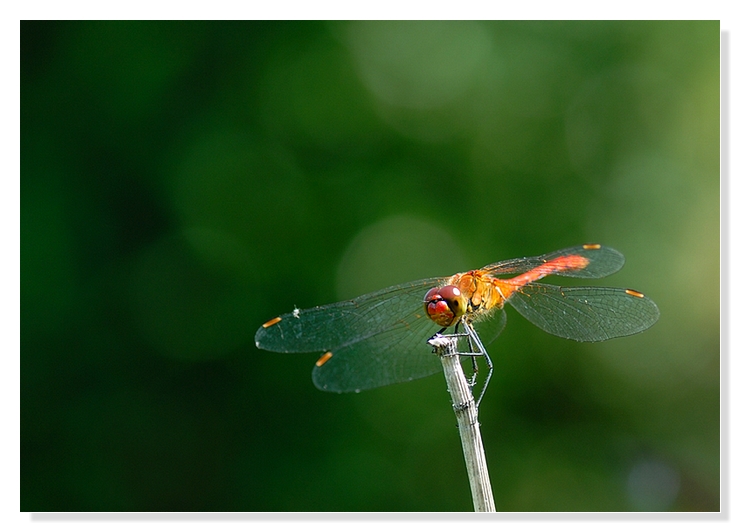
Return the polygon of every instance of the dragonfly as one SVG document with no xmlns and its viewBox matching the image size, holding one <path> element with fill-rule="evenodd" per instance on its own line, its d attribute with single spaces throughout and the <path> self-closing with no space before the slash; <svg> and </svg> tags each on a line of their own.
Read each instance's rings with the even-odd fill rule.
<svg viewBox="0 0 740 532">
<path fill-rule="evenodd" d="M 257 348 L 280 353 L 322 353 L 314 365 L 312 376 L 315 386 L 321 390 L 340 393 L 361 391 L 429 376 L 442 370 L 442 365 L 426 343 L 428 339 L 438 333 L 462 328 L 472 351 L 464 354 L 485 356 L 490 370 L 493 366 L 485 348 L 504 328 L 506 321 L 505 305 L 510 305 L 529 321 L 544 331 L 559 337 L 582 342 L 595 342 L 636 334 L 652 326 L 659 318 L 658 306 L 643 293 L 630 289 L 592 286 L 558 286 L 537 282 L 548 275 L 589 279 L 602 278 L 618 271 L 625 262 L 623 255 L 615 249 L 597 244 L 585 244 L 534 257 L 511 259 L 447 277 L 428 278 L 390 287 L 349 300 L 307 309 L 296 309 L 265 322 L 256 332 L 255 341 Z"/>
</svg>

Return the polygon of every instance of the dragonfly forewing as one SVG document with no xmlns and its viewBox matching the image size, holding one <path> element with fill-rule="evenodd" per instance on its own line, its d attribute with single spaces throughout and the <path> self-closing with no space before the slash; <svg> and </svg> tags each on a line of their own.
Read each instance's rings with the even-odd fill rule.
<svg viewBox="0 0 740 532">
<path fill-rule="evenodd" d="M 605 246 L 595 245 L 581 245 L 534 257 L 506 260 L 486 266 L 483 270 L 495 276 L 520 274 L 531 271 L 535 268 L 564 257 L 573 255 L 588 258 L 588 265 L 583 268 L 557 272 L 555 275 L 580 278 L 601 278 L 612 274 L 621 269 L 625 261 L 624 257 L 619 251 Z"/>
<path fill-rule="evenodd" d="M 308 309 L 296 309 L 264 324 L 256 333 L 255 340 L 258 347 L 275 352 L 293 353 L 337 350 L 341 347 L 365 340 L 389 329 L 402 329 L 408 325 L 409 320 L 426 319 L 423 309 L 423 297 L 426 291 L 440 282 L 442 278 L 435 278 L 403 284 L 358 297 L 354 299 Z"/>
</svg>

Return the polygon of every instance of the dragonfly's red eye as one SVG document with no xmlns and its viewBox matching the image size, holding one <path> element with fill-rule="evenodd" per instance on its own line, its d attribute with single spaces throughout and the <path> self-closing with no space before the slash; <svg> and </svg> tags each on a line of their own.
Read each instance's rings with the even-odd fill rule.
<svg viewBox="0 0 740 532">
<path fill-rule="evenodd" d="M 434 288 L 428 291 L 425 297 L 425 310 L 430 319 L 439 325 L 445 327 L 449 327 L 453 325 L 457 322 L 464 312 L 464 299 L 460 291 L 456 286 L 447 285 L 440 288 Z"/>
</svg>

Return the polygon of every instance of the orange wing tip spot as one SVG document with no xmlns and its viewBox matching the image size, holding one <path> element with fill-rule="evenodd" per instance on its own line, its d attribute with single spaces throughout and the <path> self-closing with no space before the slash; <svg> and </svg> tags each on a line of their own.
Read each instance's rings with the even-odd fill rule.
<svg viewBox="0 0 740 532">
<path fill-rule="evenodd" d="M 599 244 L 586 244 L 581 247 L 585 250 L 596 250 L 601 249 L 601 245 Z"/>
<path fill-rule="evenodd" d="M 323 366 L 333 355 L 331 352 L 327 352 L 321 356 L 316 362 L 315 364 L 318 368 L 319 367 Z"/>
<path fill-rule="evenodd" d="M 276 324 L 282 320 L 282 318 L 281 317 L 277 317 L 265 322 L 262 326 L 263 328 L 267 328 Z"/>
<path fill-rule="evenodd" d="M 634 290 L 628 289 L 626 289 L 625 292 L 627 294 L 636 297 L 640 298 L 644 298 L 646 296 L 640 292 Z"/>
</svg>

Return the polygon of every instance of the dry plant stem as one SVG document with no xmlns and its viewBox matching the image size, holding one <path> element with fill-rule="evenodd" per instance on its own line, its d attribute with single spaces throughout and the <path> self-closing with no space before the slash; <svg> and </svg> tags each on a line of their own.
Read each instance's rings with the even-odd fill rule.
<svg viewBox="0 0 740 532">
<path fill-rule="evenodd" d="M 440 357 L 451 398 L 459 429 L 474 506 L 475 512 L 496 512 L 479 426 L 477 407 L 461 364 L 457 349 L 457 337 L 437 335 L 430 342 Z"/>
</svg>

